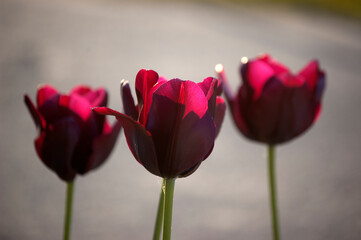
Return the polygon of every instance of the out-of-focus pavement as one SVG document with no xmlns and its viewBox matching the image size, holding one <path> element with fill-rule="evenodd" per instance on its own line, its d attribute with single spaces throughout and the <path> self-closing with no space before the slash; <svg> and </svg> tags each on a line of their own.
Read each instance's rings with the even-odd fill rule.
<svg viewBox="0 0 361 240">
<path fill-rule="evenodd" d="M 49 83 L 66 92 L 75 84 L 85 83 L 95 86 L 106 86 L 110 95 L 110 107 L 120 110 L 119 81 L 123 78 L 129 79 L 133 88 L 136 72 L 142 68 L 152 69 L 169 78 L 176 77 L 197 81 L 214 74 L 214 64 L 223 63 L 233 87 L 239 84 L 238 67 L 242 56 L 254 57 L 262 52 L 267 52 L 297 71 L 313 58 L 318 58 L 327 75 L 327 85 L 321 118 L 308 132 L 295 140 L 277 148 L 277 176 L 282 238 L 294 240 L 356 240 L 361 239 L 361 94 L 361 23 L 357 21 L 287 9 L 267 9 L 206 3 L 154 2 L 0 0 L 0 131 L 1 135 L 0 154 L 0 240 L 61 239 L 66 186 L 39 161 L 34 150 L 33 141 L 37 133 L 29 114 L 23 103 L 23 95 L 26 91 L 34 100 L 37 86 L 43 83 Z M 248 141 L 237 132 L 228 113 L 212 154 L 192 176 L 176 181 L 173 223 L 173 239 L 205 239 L 210 240 L 227 239 L 271 239 L 265 146 Z M 150 174 L 132 158 L 122 134 L 111 157 L 100 169 L 76 180 L 72 239 L 151 239 L 161 180 Z"/>
</svg>

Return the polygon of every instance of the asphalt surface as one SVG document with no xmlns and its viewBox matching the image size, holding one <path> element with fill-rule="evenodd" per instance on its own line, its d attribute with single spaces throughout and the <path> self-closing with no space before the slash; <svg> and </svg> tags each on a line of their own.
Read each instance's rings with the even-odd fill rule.
<svg viewBox="0 0 361 240">
<path fill-rule="evenodd" d="M 177 77 L 198 82 L 213 74 L 216 63 L 223 63 L 233 87 L 239 84 L 238 67 L 242 56 L 254 57 L 263 52 L 267 52 L 297 71 L 313 58 L 317 58 L 327 73 L 327 84 L 321 118 L 310 130 L 298 138 L 277 148 L 277 176 L 282 239 L 303 240 L 361 240 L 361 129 L 360 125 L 361 113 L 361 22 L 333 16 L 285 8 L 255 8 L 203 2 L 156 2 L 84 1 L 0 0 L 0 131 L 1 135 L 0 152 L 0 240 L 61 239 L 66 186 L 39 161 L 34 150 L 33 141 L 37 133 L 23 101 L 23 93 L 28 93 L 34 100 L 37 86 L 43 83 L 50 83 L 62 91 L 68 91 L 74 85 L 84 83 L 94 86 L 105 86 L 109 91 L 111 108 L 121 110 L 119 83 L 122 78 L 130 80 L 133 87 L 136 73 L 141 68 L 153 69 L 169 78 Z M 228 113 L 212 154 L 192 176 L 176 180 L 173 222 L 173 239 L 215 240 L 222 239 L 271 239 L 265 146 L 245 139 L 237 132 Z M 151 239 L 161 180 L 149 173 L 133 159 L 122 134 L 110 158 L 100 169 L 76 179 L 72 239 Z"/>
</svg>

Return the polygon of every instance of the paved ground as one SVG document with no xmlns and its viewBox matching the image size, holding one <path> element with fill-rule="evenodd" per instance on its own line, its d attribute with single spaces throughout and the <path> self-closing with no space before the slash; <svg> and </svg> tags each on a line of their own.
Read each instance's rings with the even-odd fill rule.
<svg viewBox="0 0 361 240">
<path fill-rule="evenodd" d="M 140 68 L 151 68 L 166 76 L 200 81 L 205 77 L 213 74 L 214 65 L 222 61 L 234 86 L 238 85 L 238 65 L 242 56 L 254 57 L 261 52 L 269 52 L 296 71 L 312 58 L 318 58 L 327 73 L 328 79 L 322 116 L 315 126 L 303 136 L 277 149 L 277 170 L 282 238 L 296 240 L 354 240 L 361 239 L 361 131 L 360 123 L 361 87 L 361 22 L 287 9 L 254 9 L 205 3 L 143 2 L 91 1 L 0 0 L 0 110 L 1 155 L 0 168 L 0 240 L 61 239 L 65 185 L 37 159 L 32 144 L 37 132 L 22 101 L 24 91 L 35 97 L 37 84 L 50 83 L 66 92 L 73 84 L 86 83 L 96 86 L 102 85 L 109 89 L 111 107 L 120 109 L 119 82 L 123 77 L 132 81 Z M 194 175 L 176 181 L 173 239 L 217 240 L 222 239 L 270 239 L 270 223 L 266 175 L 265 146 L 247 141 L 237 133 L 228 114 L 213 153 Z M 150 239 L 161 180 L 150 174 L 133 159 L 122 135 L 110 159 L 101 169 L 77 180 L 74 206 L 73 239 Z"/>
</svg>

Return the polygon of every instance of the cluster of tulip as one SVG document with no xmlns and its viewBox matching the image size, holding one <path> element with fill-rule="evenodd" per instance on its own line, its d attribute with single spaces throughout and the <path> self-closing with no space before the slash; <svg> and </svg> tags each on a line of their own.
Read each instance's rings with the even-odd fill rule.
<svg viewBox="0 0 361 240">
<path fill-rule="evenodd" d="M 175 179 L 191 175 L 212 152 L 216 136 L 220 131 L 227 106 L 221 96 L 223 89 L 235 124 L 243 135 L 249 139 L 267 144 L 269 148 L 269 170 L 271 209 L 274 239 L 279 239 L 274 169 L 274 145 L 291 140 L 305 131 L 319 117 L 321 106 L 321 99 L 325 84 L 325 74 L 319 67 L 317 61 L 313 61 L 297 74 L 292 74 L 288 68 L 277 62 L 268 55 L 264 55 L 252 60 L 242 58 L 241 73 L 243 83 L 235 96 L 229 88 L 222 64 L 216 65 L 217 78 L 209 77 L 198 83 L 176 79 L 168 80 L 158 75 L 155 71 L 142 69 L 138 72 L 135 82 L 135 89 L 138 105 L 134 101 L 128 81 L 122 80 L 121 85 L 121 95 L 124 113 L 107 108 L 107 92 L 101 88 L 94 90 L 86 86 L 77 86 L 68 94 L 61 94 L 51 86 L 46 85 L 39 88 L 37 94 L 37 108 L 28 96 L 24 95 L 25 103 L 39 131 L 39 135 L 35 140 L 35 148 L 38 155 L 45 165 L 57 174 L 59 178 L 67 182 L 67 195 L 64 231 L 64 239 L 70 239 L 71 214 L 73 185 L 76 175 L 85 173 L 100 166 L 106 159 L 112 150 L 122 127 L 130 150 L 137 161 L 153 174 L 163 178 L 162 187 L 153 239 L 158 240 L 162 234 L 164 240 L 171 239 L 171 229 L 174 185 Z M 114 115 L 117 120 L 111 127 L 105 119 L 105 115 Z"/>
</svg>

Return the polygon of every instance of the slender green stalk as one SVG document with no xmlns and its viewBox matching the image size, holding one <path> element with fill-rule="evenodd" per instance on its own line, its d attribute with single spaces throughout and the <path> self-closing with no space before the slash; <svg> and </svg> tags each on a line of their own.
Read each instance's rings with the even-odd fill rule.
<svg viewBox="0 0 361 240">
<path fill-rule="evenodd" d="M 71 225 L 72 207 L 73 196 L 74 182 L 68 182 L 67 185 L 67 193 L 65 210 L 64 227 L 64 233 L 63 238 L 64 240 L 68 240 L 70 239 Z"/>
<path fill-rule="evenodd" d="M 163 240 L 170 240 L 171 238 L 172 215 L 174 190 L 175 180 L 176 179 L 165 179 L 165 193 L 164 204 L 163 231 Z"/>
<path fill-rule="evenodd" d="M 271 202 L 271 215 L 273 234 L 273 240 L 279 240 L 279 225 L 278 220 L 277 199 L 276 185 L 275 174 L 275 148 L 273 145 L 269 145 L 268 148 L 268 161 L 269 181 L 270 200 Z"/>
<path fill-rule="evenodd" d="M 163 222 L 163 217 L 164 203 L 164 199 L 165 195 L 164 193 L 165 179 L 163 179 L 160 195 L 158 206 L 156 221 L 154 229 L 153 240 L 158 240 L 160 239 Z"/>
</svg>

